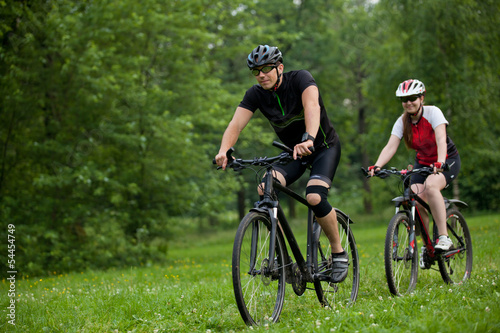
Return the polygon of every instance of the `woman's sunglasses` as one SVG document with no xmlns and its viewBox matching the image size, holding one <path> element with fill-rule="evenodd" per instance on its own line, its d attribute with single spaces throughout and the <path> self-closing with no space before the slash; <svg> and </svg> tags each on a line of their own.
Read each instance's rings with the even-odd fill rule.
<svg viewBox="0 0 500 333">
<path fill-rule="evenodd" d="M 412 95 L 414 96 L 400 97 L 401 102 L 404 103 L 408 102 L 409 101 L 413 102 L 419 98 L 421 96 L 419 95 Z"/>
<path fill-rule="evenodd" d="M 252 69 L 251 72 L 254 76 L 258 76 L 261 71 L 265 74 L 269 73 L 269 72 L 278 67 L 277 65 L 272 66 L 270 65 L 271 66 L 266 66 L 260 69 Z"/>
</svg>

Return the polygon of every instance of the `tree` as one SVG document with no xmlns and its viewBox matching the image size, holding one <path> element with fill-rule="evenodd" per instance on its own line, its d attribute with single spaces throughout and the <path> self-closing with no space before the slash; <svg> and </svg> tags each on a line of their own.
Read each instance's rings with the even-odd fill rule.
<svg viewBox="0 0 500 333">
<path fill-rule="evenodd" d="M 382 128 L 379 119 L 389 116 L 387 110 L 397 110 L 385 96 L 390 96 L 396 88 L 397 83 L 409 78 L 418 78 L 424 82 L 427 88 L 426 103 L 436 105 L 442 109 L 451 125 L 448 131 L 458 148 L 462 158 L 462 169 L 456 185 L 460 184 L 460 195 L 474 207 L 485 209 L 496 209 L 500 203 L 495 197 L 499 184 L 488 180 L 497 178 L 497 172 L 491 170 L 490 165 L 496 165 L 499 161 L 498 121 L 499 117 L 498 106 L 488 102 L 496 97 L 499 84 L 498 76 L 500 69 L 498 61 L 499 46 L 499 37 L 495 32 L 499 19 L 499 3 L 492 1 L 462 1 L 442 2 L 422 1 L 416 9 L 413 4 L 406 1 L 381 1 L 377 7 L 380 18 L 392 18 L 383 37 L 384 43 L 372 54 L 378 59 L 374 64 L 375 71 L 384 74 L 371 76 L 368 81 L 372 92 L 372 101 L 377 101 L 379 107 L 369 120 L 372 125 L 372 140 L 376 143 L 377 127 Z M 412 21 L 419 24 L 409 24 L 406 15 L 400 15 L 411 11 Z M 383 124 L 383 132 L 388 133 L 390 124 Z M 398 114 L 390 112 L 395 118 Z"/>
</svg>

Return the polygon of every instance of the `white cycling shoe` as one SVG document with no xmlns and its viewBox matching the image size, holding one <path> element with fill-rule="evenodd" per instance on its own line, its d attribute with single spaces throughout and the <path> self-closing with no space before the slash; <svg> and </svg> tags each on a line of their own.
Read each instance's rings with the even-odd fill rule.
<svg viewBox="0 0 500 333">
<path fill-rule="evenodd" d="M 452 240 L 447 236 L 443 235 L 441 235 L 438 240 L 436 246 L 435 244 L 435 249 L 441 251 L 448 251 L 453 244 Z"/>
</svg>

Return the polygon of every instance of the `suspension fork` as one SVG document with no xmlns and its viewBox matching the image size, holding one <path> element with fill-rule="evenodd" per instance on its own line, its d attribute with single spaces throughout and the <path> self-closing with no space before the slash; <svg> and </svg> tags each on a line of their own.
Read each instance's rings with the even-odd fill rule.
<svg viewBox="0 0 500 333">
<path fill-rule="evenodd" d="M 276 207 L 271 207 L 273 208 L 268 208 L 268 212 L 271 219 L 271 227 L 269 251 L 269 268 L 274 267 L 276 245 L 277 231 L 278 220 L 277 215 L 278 208 Z"/>
<path fill-rule="evenodd" d="M 255 270 L 257 253 L 258 249 L 257 248 L 258 243 L 258 239 L 260 232 L 260 226 L 258 221 L 254 221 L 252 227 L 252 237 L 250 255 L 250 272 L 256 271 Z"/>
<path fill-rule="evenodd" d="M 273 201 L 271 193 L 274 193 L 273 180 L 272 168 L 268 166 L 264 180 L 265 185 L 264 192 L 264 197 L 263 204 L 266 205 L 267 213 L 271 220 L 271 229 L 269 243 L 269 268 L 275 267 L 274 266 L 276 248 L 278 219 L 278 215 L 279 205 L 278 201 Z M 256 247 L 256 242 L 252 238 L 252 245 Z M 257 248 L 253 249 L 252 247 L 252 251 L 256 254 Z"/>
<path fill-rule="evenodd" d="M 266 214 L 268 215 L 271 221 L 271 229 L 269 235 L 269 258 L 268 256 L 269 264 L 269 268 L 274 267 L 277 237 L 277 229 L 278 221 L 277 214 L 278 208 L 276 207 L 268 208 L 263 210 L 267 210 Z M 255 271 L 257 263 L 256 261 L 259 251 L 259 247 L 258 247 L 261 242 L 259 242 L 261 227 L 258 221 L 255 221 L 252 226 L 252 237 L 250 253 L 250 271 Z M 262 212 L 264 211 L 258 209 Z M 284 250 L 286 251 L 286 247 Z"/>
<path fill-rule="evenodd" d="M 409 242 L 408 249 L 410 254 L 413 255 L 416 245 L 415 230 L 416 216 L 416 212 L 418 212 L 418 209 L 417 209 L 414 201 L 412 199 L 411 204 L 411 208 L 409 232 Z"/>
<path fill-rule="evenodd" d="M 404 203 L 403 201 L 396 205 L 395 214 L 402 212 L 406 214 L 409 218 L 409 225 L 408 229 L 409 235 L 409 241 L 407 245 L 409 255 L 413 255 L 415 249 L 416 243 L 416 235 L 415 231 L 416 217 L 416 213 L 418 213 L 418 209 L 416 207 L 414 199 L 410 199 L 409 202 Z M 393 244 L 399 244 L 397 231 L 393 236 Z M 401 210 L 401 206 L 403 206 L 404 210 Z"/>
</svg>

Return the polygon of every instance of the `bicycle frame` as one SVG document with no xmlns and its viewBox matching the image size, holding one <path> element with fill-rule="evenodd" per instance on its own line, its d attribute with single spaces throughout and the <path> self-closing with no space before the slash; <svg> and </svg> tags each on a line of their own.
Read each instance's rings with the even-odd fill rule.
<svg viewBox="0 0 500 333">
<path fill-rule="evenodd" d="M 332 273 L 334 265 L 330 252 L 331 248 L 328 236 L 322 229 L 315 217 L 312 208 L 305 198 L 283 185 L 276 178 L 275 165 L 283 165 L 293 161 L 293 150 L 278 142 L 272 144 L 284 151 L 277 156 L 267 157 L 256 157 L 250 160 L 232 158 L 232 147 L 226 154 L 229 162 L 226 166 L 236 171 L 251 168 L 259 178 L 261 198 L 241 221 L 235 236 L 232 258 L 232 269 L 233 287 L 238 308 L 243 319 L 248 326 L 277 321 L 283 308 L 286 284 L 291 284 L 296 295 L 301 296 L 308 287 L 307 283 L 312 283 L 318 299 L 322 306 L 333 308 L 350 306 L 356 300 L 359 287 L 359 259 L 355 241 L 350 226 L 352 220 L 343 212 L 335 208 L 339 230 L 339 239 L 348 256 L 348 274 L 344 281 L 332 282 Z M 291 227 L 279 202 L 278 194 L 284 193 L 292 199 L 308 207 L 307 246 L 305 253 L 301 251 Z M 257 171 L 252 167 L 260 167 Z"/>
<path fill-rule="evenodd" d="M 257 207 L 252 208 L 251 211 L 265 211 L 269 216 L 272 223 L 270 238 L 269 257 L 269 267 L 274 267 L 276 238 L 278 224 L 284 235 L 285 236 L 299 268 L 306 282 L 314 282 L 313 251 L 312 245 L 315 233 L 321 230 L 313 230 L 313 213 L 307 200 L 292 190 L 282 185 L 273 178 L 272 174 L 273 169 L 270 165 L 267 169 L 264 179 L 265 188 L 264 193 L 264 198 L 258 203 Z M 275 189 L 283 192 L 294 199 L 308 207 L 307 242 L 307 260 L 304 257 L 278 200 L 273 200 L 272 194 L 275 193 Z M 251 266 L 253 267 L 255 264 L 254 260 L 257 249 L 253 248 L 251 251 Z M 285 246 L 286 262 L 285 264 L 288 268 L 292 263 Z"/>
<path fill-rule="evenodd" d="M 412 191 L 409 185 L 405 181 L 404 188 L 405 196 L 396 197 L 393 200 L 396 206 L 396 214 L 399 212 L 404 212 L 410 219 L 410 229 L 408 250 L 412 253 L 415 249 L 415 227 L 417 223 L 421 231 L 424 244 L 427 250 L 429 257 L 434 260 L 436 256 L 434 245 L 438 236 L 437 227 L 433 218 L 433 237 L 431 240 L 430 232 L 424 224 L 419 209 L 418 210 L 417 202 L 429 213 L 429 222 L 432 215 L 431 210 L 428 204 L 417 194 Z M 455 249 L 442 254 L 443 256 L 448 257 L 460 252 L 465 246 L 464 240 L 457 235 L 453 227 L 447 224 L 449 230 L 460 242 L 460 246 Z M 459 200 L 444 198 L 446 207 L 447 208 L 452 204 L 464 207 L 468 205 Z M 402 206 L 405 210 L 400 210 Z"/>
<path fill-rule="evenodd" d="M 371 170 L 361 169 L 367 177 L 377 176 L 383 179 L 393 175 L 398 177 L 403 182 L 402 195 L 393 199 L 396 207 L 395 215 L 390 220 L 386 234 L 384 250 L 384 264 L 387 281 L 390 292 L 396 296 L 400 296 L 411 292 L 417 283 L 418 270 L 419 266 L 423 269 L 430 269 L 436 261 L 438 265 L 441 276 L 446 283 L 461 283 L 469 278 L 472 267 L 472 242 L 468 226 L 457 206 L 468 207 L 465 203 L 459 200 L 443 198 L 446 210 L 446 226 L 449 236 L 452 240 L 452 244 L 447 251 L 438 251 L 434 245 L 439 235 L 436 222 L 433 217 L 430 207 L 418 194 L 412 191 L 410 178 L 415 174 L 427 176 L 437 172 L 433 167 L 422 167 L 414 170 L 411 166 L 407 169 L 397 170 L 396 168 Z M 424 245 L 420 262 L 416 263 L 419 256 L 416 251 L 416 227 L 419 227 Z M 424 213 L 423 209 L 428 212 L 429 221 L 433 219 L 433 236 L 430 235 L 430 227 L 423 224 Z"/>
<path fill-rule="evenodd" d="M 416 235 L 415 229 L 417 222 L 420 229 L 423 236 L 422 238 L 430 256 L 434 258 L 434 251 L 433 242 L 431 241 L 430 234 L 424 224 L 422 220 L 421 214 L 417 206 L 417 201 L 430 213 L 430 207 L 419 197 L 415 193 L 411 193 L 408 197 L 404 196 L 397 197 L 393 199 L 394 203 L 395 201 L 396 209 L 395 213 L 403 212 L 409 217 L 410 223 L 410 229 L 408 249 L 412 255 L 415 249 Z M 436 234 L 434 231 L 434 238 L 436 238 Z M 435 229 L 435 223 L 434 226 Z"/>
</svg>

